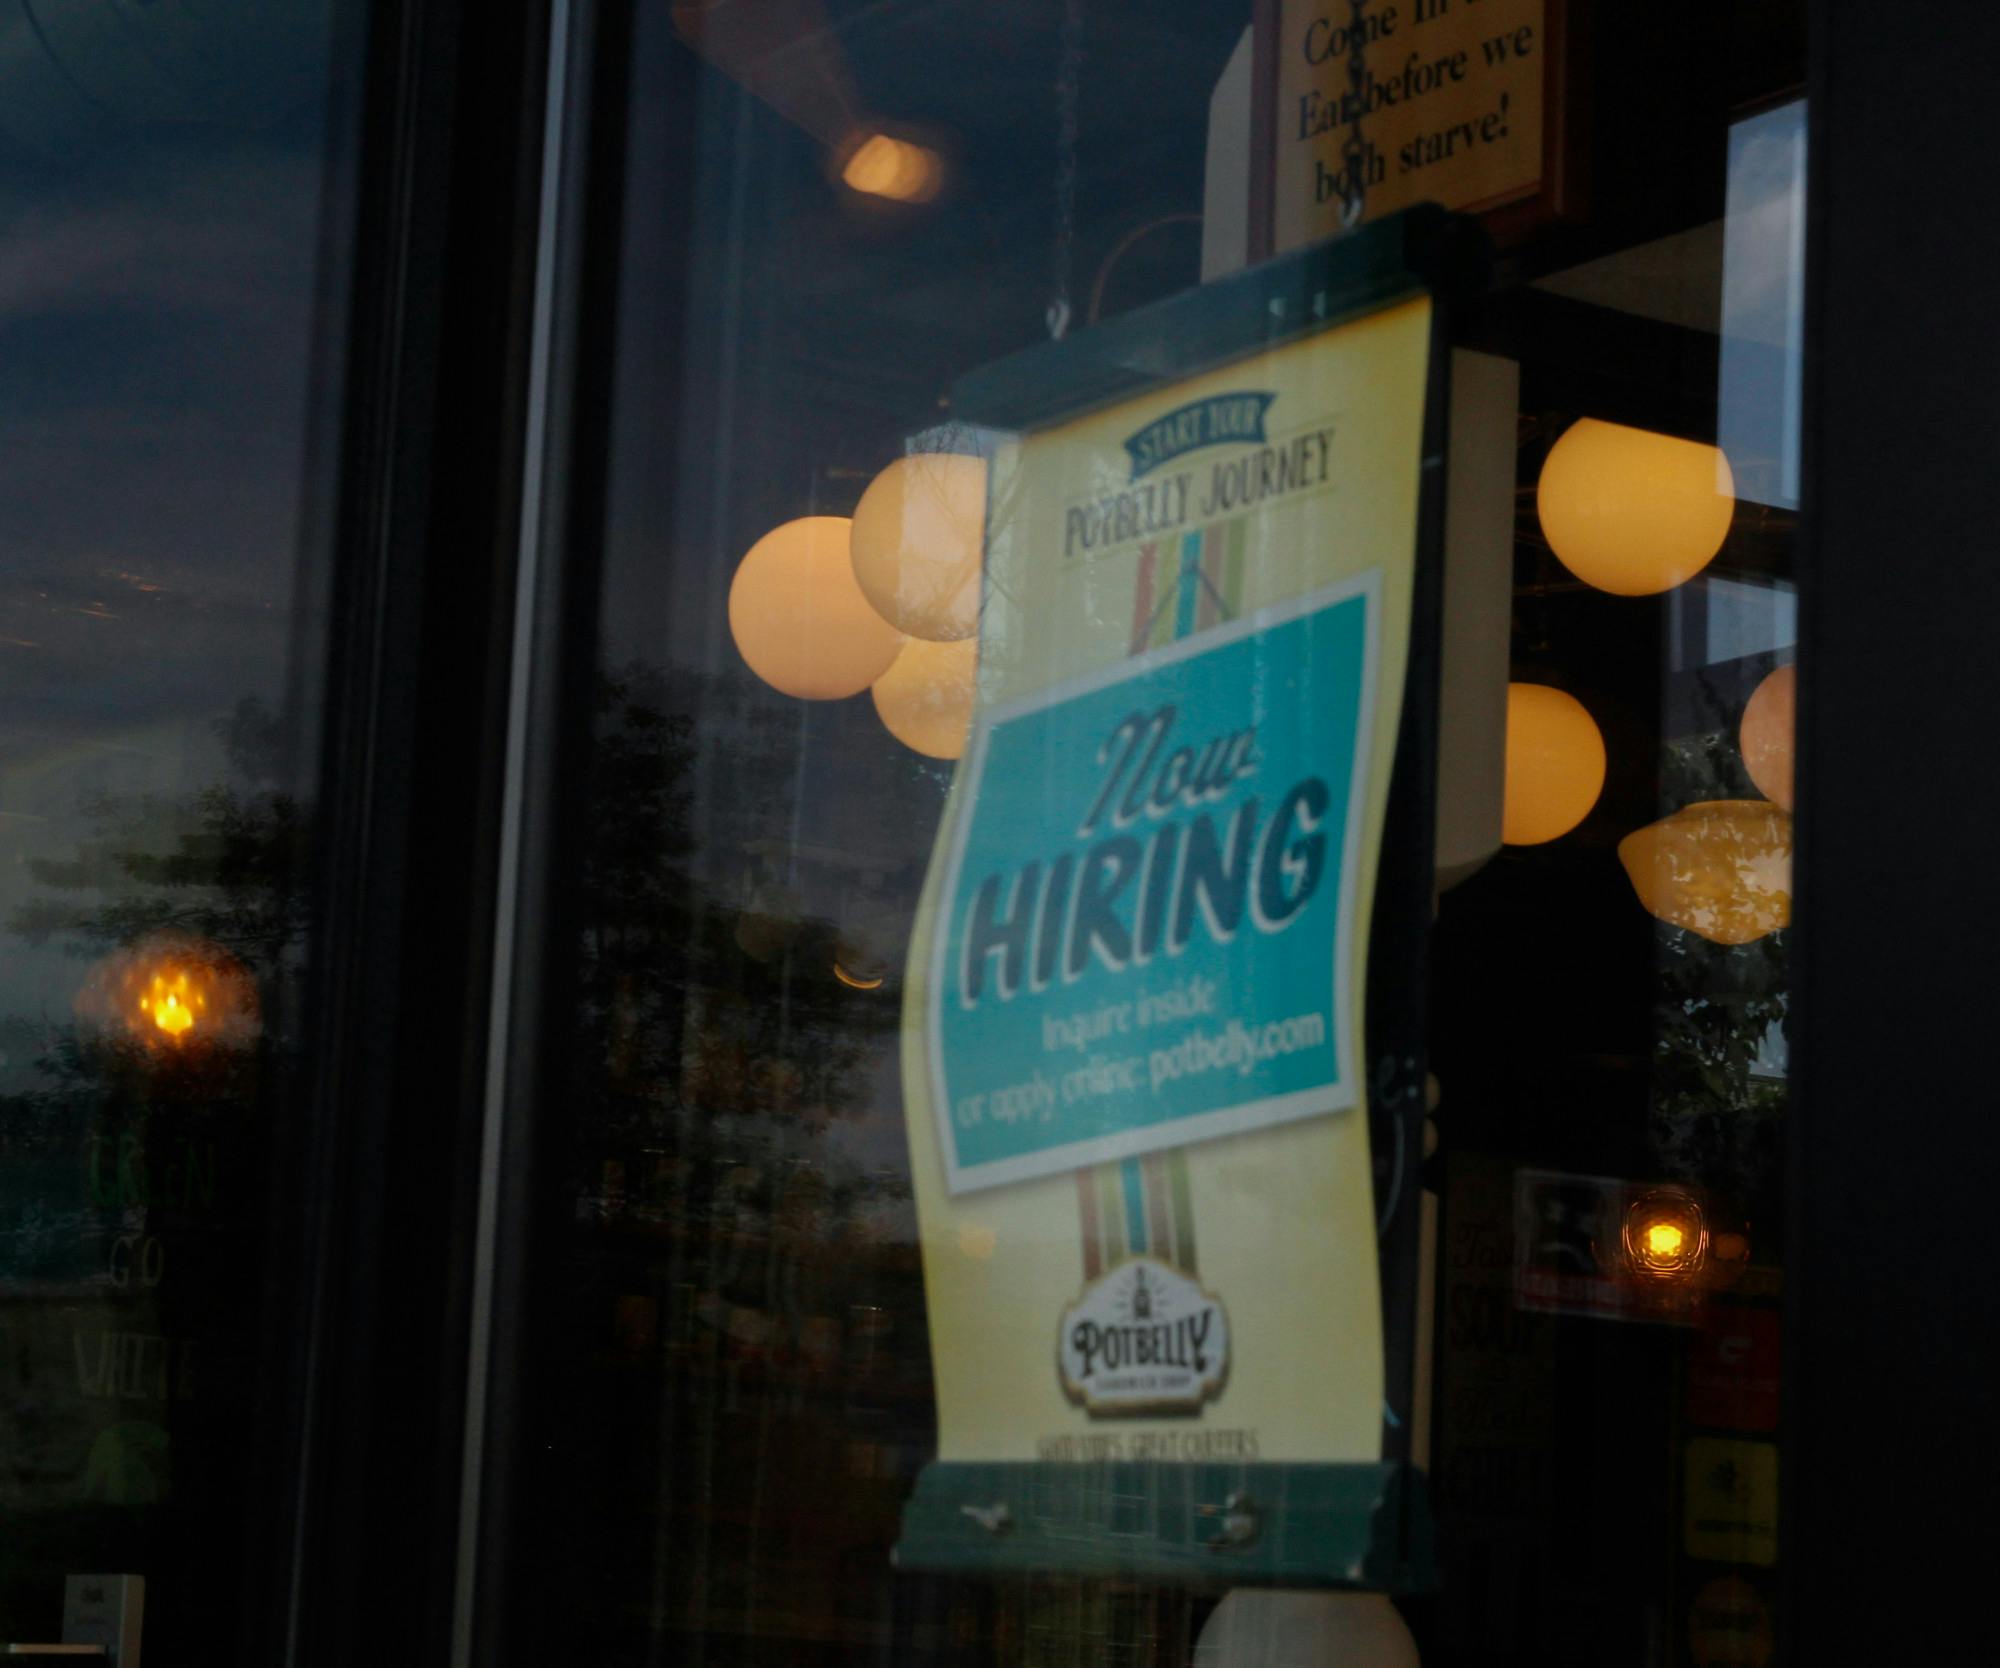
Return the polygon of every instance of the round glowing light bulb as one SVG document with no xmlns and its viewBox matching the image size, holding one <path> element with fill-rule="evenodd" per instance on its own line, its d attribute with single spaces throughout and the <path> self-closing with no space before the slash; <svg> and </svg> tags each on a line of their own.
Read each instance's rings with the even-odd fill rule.
<svg viewBox="0 0 2000 1668">
<path fill-rule="evenodd" d="M 986 464 L 982 458 L 949 454 L 917 454 L 894 460 L 874 478 L 860 500 L 853 519 L 852 554 L 855 578 L 870 604 L 899 631 L 927 640 L 954 641 L 970 637 L 977 631 L 986 494 Z"/>
<path fill-rule="evenodd" d="M 1601 732 L 1583 705 L 1565 692 L 1540 684 L 1512 683 L 1508 689 L 1502 838 L 1505 844 L 1520 846 L 1547 843 L 1574 829 L 1594 807 L 1604 785 L 1607 760 Z"/>
<path fill-rule="evenodd" d="M 1678 1189 L 1664 1188 L 1643 1193 L 1627 1206 L 1622 1237 L 1628 1263 L 1641 1276 L 1664 1281 L 1686 1281 L 1700 1274 L 1709 1254 L 1709 1235 L 1705 1214 L 1697 1198 Z"/>
<path fill-rule="evenodd" d="M 936 759 L 954 760 L 962 755 L 970 729 L 976 685 L 977 639 L 943 643 L 914 638 L 907 640 L 895 661 L 873 687 L 873 701 L 884 724 L 897 739 L 917 752 Z"/>
<path fill-rule="evenodd" d="M 1739 751 L 1752 782 L 1765 797 L 1787 811 L 1793 809 L 1794 741 L 1796 706 L 1796 669 L 1789 665 L 1775 669 L 1759 684 L 1746 705 L 1739 732 Z"/>
<path fill-rule="evenodd" d="M 1543 466 L 1537 490 L 1538 516 L 1552 551 L 1574 575 L 1595 588 L 1618 595 L 1641 596 L 1665 592 L 1691 579 L 1713 559 L 1727 538 L 1735 508 L 1733 473 L 1723 452 L 1712 446 L 1586 417 L 1570 427 L 1554 444 Z"/>
<path fill-rule="evenodd" d="M 738 566 L 728 597 L 729 624 L 737 648 L 755 675 L 782 693 L 804 699 L 841 699 L 861 693 L 889 668 L 903 639 L 871 606 L 856 583 L 850 558 L 850 522 L 844 517 L 814 516 L 783 523 L 755 543 Z"/>
</svg>

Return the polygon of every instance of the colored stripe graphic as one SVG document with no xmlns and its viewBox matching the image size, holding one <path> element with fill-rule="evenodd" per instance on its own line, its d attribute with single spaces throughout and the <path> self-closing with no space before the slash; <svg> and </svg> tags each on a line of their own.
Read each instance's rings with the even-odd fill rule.
<svg viewBox="0 0 2000 1668">
<path fill-rule="evenodd" d="M 1136 579 L 1134 614 L 1129 653 L 1136 654 L 1146 648 L 1153 620 L 1157 544 L 1149 543 L 1141 547 Z"/>
<path fill-rule="evenodd" d="M 1195 1237 L 1195 1218 L 1191 1200 L 1191 1190 L 1185 1149 L 1175 1149 L 1166 1156 L 1176 1234 L 1176 1266 L 1191 1276 L 1197 1273 L 1197 1253 Z"/>
<path fill-rule="evenodd" d="M 1105 1267 L 1102 1240 L 1102 1227 L 1097 1203 L 1095 1183 L 1091 1171 L 1085 1170 L 1076 1173 L 1082 1229 L 1082 1238 L 1086 1280 L 1095 1280 Z"/>
<path fill-rule="evenodd" d="M 1220 545 L 1213 528 L 1204 531 L 1202 551 L 1198 567 L 1199 585 L 1194 629 L 1198 632 L 1207 630 L 1218 621 L 1219 598 L 1215 585 L 1214 561 Z"/>
<path fill-rule="evenodd" d="M 1131 1255 L 1145 1255 L 1149 1249 L 1148 1228 L 1141 1165 L 1138 1159 L 1127 1159 L 1119 1166 L 1122 1191 L 1126 1210 L 1128 1247 Z"/>
<path fill-rule="evenodd" d="M 1204 536 L 1199 532 L 1190 532 L 1182 537 L 1179 583 L 1175 623 L 1171 640 L 1178 640 L 1191 634 L 1195 630 L 1197 605 L 1201 590 L 1201 562 Z"/>
<path fill-rule="evenodd" d="M 1161 1153 L 1151 1153 L 1140 1160 L 1144 1183 L 1149 1239 L 1157 1256 L 1171 1263 L 1177 1262 L 1177 1240 L 1166 1181 L 1166 1172 Z"/>
<path fill-rule="evenodd" d="M 1177 551 L 1171 547 L 1160 554 L 1159 569 L 1173 570 L 1163 574 L 1156 569 L 1155 583 L 1158 594 L 1149 618 L 1148 647 L 1159 647 L 1173 641 L 1179 593 Z"/>
<path fill-rule="evenodd" d="M 1085 1278 L 1092 1281 L 1127 1256 L 1152 1254 L 1191 1275 L 1196 1272 L 1196 1238 L 1186 1153 L 1177 1149 L 1078 1172 L 1077 1181 Z M 1235 618 L 1241 609 L 1247 540 L 1242 520 L 1185 533 L 1180 539 L 1143 544 L 1138 553 L 1129 644 L 1132 655 L 1165 645 Z"/>
<path fill-rule="evenodd" d="M 1103 1231 L 1104 1262 L 1107 1268 L 1126 1256 L 1122 1198 L 1117 1165 L 1105 1165 L 1094 1171 L 1100 1220 Z"/>
</svg>

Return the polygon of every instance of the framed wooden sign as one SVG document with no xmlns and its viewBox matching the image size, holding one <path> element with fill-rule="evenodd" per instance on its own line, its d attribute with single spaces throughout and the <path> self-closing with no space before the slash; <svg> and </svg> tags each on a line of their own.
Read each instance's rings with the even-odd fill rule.
<svg viewBox="0 0 2000 1668">
<path fill-rule="evenodd" d="M 1426 201 L 1483 218 L 1490 232 L 1504 240 L 1577 210 L 1581 181 L 1573 134 L 1576 32 L 1571 0 L 1370 0 L 1357 10 L 1350 0 L 1254 0 L 1251 252 L 1256 259 L 1318 241 L 1341 230 L 1346 203 L 1358 182 L 1366 222 Z M 1354 59 L 1358 44 L 1363 71 L 1357 92 Z"/>
</svg>

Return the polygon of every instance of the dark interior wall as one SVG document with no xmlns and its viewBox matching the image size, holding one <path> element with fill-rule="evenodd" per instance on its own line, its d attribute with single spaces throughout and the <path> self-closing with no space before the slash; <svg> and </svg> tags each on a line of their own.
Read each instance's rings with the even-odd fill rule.
<svg viewBox="0 0 2000 1668">
<path fill-rule="evenodd" d="M 2000 229 L 1984 208 L 2000 185 L 1984 65 L 2000 50 L 2000 14 L 1948 0 L 1914 0 L 1889 12 L 1851 0 L 1818 0 L 1812 9 L 1812 218 L 1808 256 L 1807 527 L 1801 694 L 1797 1199 L 1789 1457 L 1794 1662 L 1970 1660 L 1943 1647 L 1991 1633 L 1987 1537 L 1971 1526 L 2000 1481 L 1991 1355 L 2000 1324 L 1992 1257 L 1996 1139 L 1988 1106 L 1995 783 L 1979 742 L 2000 702 L 1989 624 L 2000 607 L 2000 570 L 1988 559 L 2000 352 L 1992 302 Z"/>
</svg>

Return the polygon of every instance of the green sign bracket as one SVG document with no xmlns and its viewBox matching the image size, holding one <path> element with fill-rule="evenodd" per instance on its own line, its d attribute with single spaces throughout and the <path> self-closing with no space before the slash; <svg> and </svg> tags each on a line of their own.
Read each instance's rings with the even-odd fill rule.
<svg viewBox="0 0 2000 1668">
<path fill-rule="evenodd" d="M 1393 1593 L 1422 1593 L 1435 1585 L 1433 1524 L 1423 1476 L 1408 1464 L 996 1463 L 937 1463 L 927 1466 L 905 1511 L 895 1562 L 900 1569 L 962 1574 L 1052 1572 L 1122 1578 L 1148 1577 L 1215 1587 L 1253 1585 L 1346 1588 Z"/>
<path fill-rule="evenodd" d="M 1481 288 L 1490 267 L 1491 247 L 1474 221 L 1422 203 L 1340 237 L 1294 251 L 1123 314 L 1062 340 L 1043 342 L 967 374 L 953 386 L 952 411 L 956 420 L 1001 430 L 1028 431 L 1062 421 L 1389 306 L 1421 292 L 1445 301 Z"/>
</svg>

